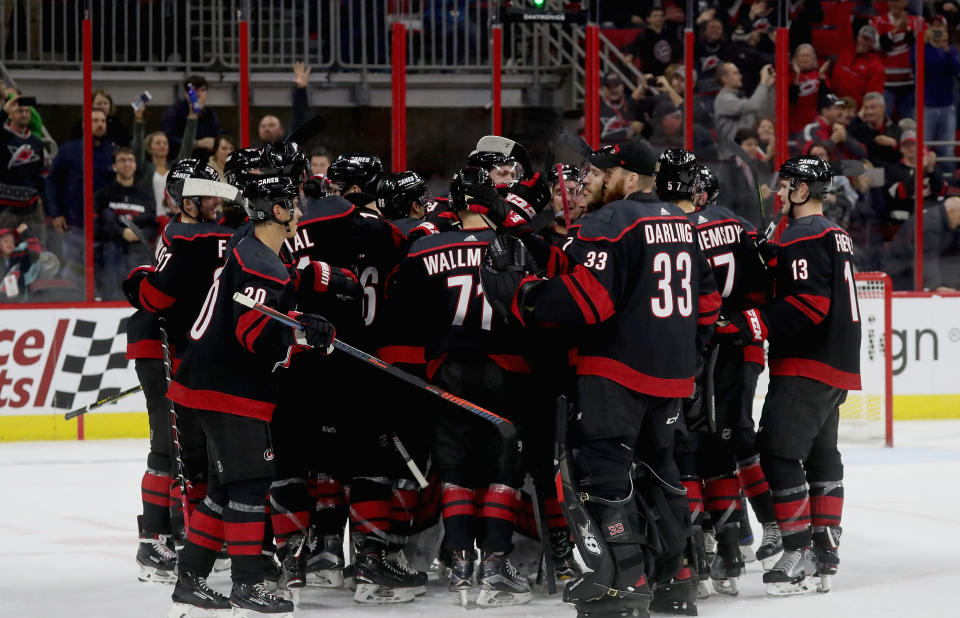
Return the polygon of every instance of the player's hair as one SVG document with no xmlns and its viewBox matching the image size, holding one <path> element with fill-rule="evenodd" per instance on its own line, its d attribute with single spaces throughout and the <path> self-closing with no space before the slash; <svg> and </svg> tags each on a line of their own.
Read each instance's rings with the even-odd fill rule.
<svg viewBox="0 0 960 618">
<path fill-rule="evenodd" d="M 324 156 L 328 158 L 332 162 L 333 158 L 330 152 L 326 148 L 322 146 L 318 146 L 310 151 L 310 157 L 317 157 Z"/>
</svg>

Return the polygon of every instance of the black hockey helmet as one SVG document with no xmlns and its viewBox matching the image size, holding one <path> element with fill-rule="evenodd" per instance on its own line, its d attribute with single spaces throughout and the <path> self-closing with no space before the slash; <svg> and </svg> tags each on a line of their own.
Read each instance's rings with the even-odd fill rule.
<svg viewBox="0 0 960 618">
<path fill-rule="evenodd" d="M 259 177 L 244 188 L 243 194 L 246 199 L 245 209 L 250 220 L 255 222 L 271 220 L 281 223 L 289 223 L 289 219 L 285 221 L 278 220 L 273 215 L 273 206 L 278 204 L 287 210 L 292 219 L 299 195 L 299 188 L 293 179 L 286 176 L 276 175 L 266 175 Z"/>
<path fill-rule="evenodd" d="M 485 199 L 500 199 L 487 171 L 480 167 L 466 167 L 455 173 L 451 181 L 450 190 L 450 202 L 452 209 L 457 212 L 467 210 L 469 205 L 478 197 Z"/>
<path fill-rule="evenodd" d="M 311 169 L 309 159 L 296 142 L 283 140 L 267 145 L 263 149 L 261 157 L 263 164 L 263 174 L 277 174 L 290 177 L 297 184 L 304 182 L 309 178 Z"/>
<path fill-rule="evenodd" d="M 237 150 L 227 156 L 224 166 L 224 177 L 226 182 L 243 191 L 247 185 L 261 174 L 262 163 L 262 151 L 258 148 L 251 147 Z"/>
<path fill-rule="evenodd" d="M 389 219 L 396 219 L 408 216 L 411 204 L 416 201 L 425 208 L 432 200 L 426 181 L 418 174 L 412 171 L 405 171 L 385 175 L 379 181 L 376 195 L 378 207 L 382 214 Z"/>
<path fill-rule="evenodd" d="M 339 186 L 341 193 L 354 184 L 358 186 L 362 192 L 372 194 L 376 192 L 377 182 L 384 172 L 383 165 L 379 157 L 367 153 L 357 152 L 342 155 L 332 162 L 327 171 L 327 178 L 333 183 Z"/>
<path fill-rule="evenodd" d="M 828 195 L 832 184 L 833 172 L 829 165 L 819 157 L 814 155 L 802 155 L 793 157 L 784 162 L 778 172 L 778 178 L 789 180 L 791 194 L 798 188 L 801 182 L 807 184 L 809 188 L 809 194 L 805 202 L 795 203 L 791 200 L 791 205 L 800 205 L 804 203 L 811 197 L 822 199 Z"/>
<path fill-rule="evenodd" d="M 489 173 L 491 169 L 505 166 L 515 174 L 515 180 L 523 179 L 525 171 L 522 165 L 514 158 L 500 152 L 488 151 L 474 150 L 467 156 L 467 167 L 472 167 L 481 168 L 485 170 Z"/>
<path fill-rule="evenodd" d="M 705 200 L 704 205 L 708 206 L 716 203 L 719 197 L 720 188 L 718 179 L 709 167 L 702 165 L 698 165 L 698 176 L 700 189 L 705 195 Z"/>
<path fill-rule="evenodd" d="M 563 178 L 566 181 L 580 181 L 581 169 L 568 164 L 563 164 L 561 169 Z M 547 178 L 551 185 L 557 183 L 559 179 L 556 167 L 552 167 L 547 174 Z"/>
<path fill-rule="evenodd" d="M 671 202 L 679 200 L 692 200 L 699 189 L 699 167 L 695 155 L 690 151 L 680 148 L 671 148 L 664 151 L 659 158 L 659 169 L 656 175 L 656 188 L 657 194 L 661 200 Z"/>
</svg>

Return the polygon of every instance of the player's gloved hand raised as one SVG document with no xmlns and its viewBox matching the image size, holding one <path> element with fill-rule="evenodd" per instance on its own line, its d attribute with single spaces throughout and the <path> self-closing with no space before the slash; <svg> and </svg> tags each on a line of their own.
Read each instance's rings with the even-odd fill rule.
<svg viewBox="0 0 960 618">
<path fill-rule="evenodd" d="M 498 189 L 504 196 L 504 201 L 518 214 L 524 218 L 526 222 L 530 221 L 551 202 L 552 197 L 550 188 L 542 174 L 538 172 L 529 178 L 507 185 L 498 185 Z"/>
<path fill-rule="evenodd" d="M 461 223 L 456 213 L 452 211 L 443 211 L 438 213 L 428 215 L 423 222 L 409 231 L 407 235 L 408 242 L 411 243 L 417 239 L 422 237 L 441 233 L 457 227 Z"/>
<path fill-rule="evenodd" d="M 760 343 L 767 339 L 768 330 L 766 319 L 761 310 L 755 308 L 737 312 L 723 318 L 718 322 L 726 322 L 717 326 L 715 337 L 718 341 L 730 341 L 738 345 L 749 343 Z"/>
<path fill-rule="evenodd" d="M 347 268 L 332 266 L 326 262 L 314 261 L 308 263 L 302 271 L 303 282 L 307 283 L 312 279 L 312 289 L 318 293 L 332 293 L 346 299 L 359 298 L 364 294 L 355 273 Z"/>
<path fill-rule="evenodd" d="M 297 319 L 303 326 L 302 330 L 306 344 L 314 348 L 320 349 L 325 355 L 332 353 L 334 349 L 333 342 L 337 333 L 332 323 L 322 316 L 310 313 L 305 313 L 298 316 Z M 298 336 L 298 342 L 301 340 Z"/>
<path fill-rule="evenodd" d="M 125 296 L 133 307 L 142 309 L 139 292 L 141 283 L 148 275 L 156 270 L 154 266 L 150 265 L 142 265 L 133 269 L 121 286 Z"/>
</svg>

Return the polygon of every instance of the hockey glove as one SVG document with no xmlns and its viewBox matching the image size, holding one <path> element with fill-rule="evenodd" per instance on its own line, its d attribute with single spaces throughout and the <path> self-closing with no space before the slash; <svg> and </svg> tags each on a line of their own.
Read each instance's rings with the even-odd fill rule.
<svg viewBox="0 0 960 618">
<path fill-rule="evenodd" d="M 416 240 L 422 237 L 444 232 L 459 226 L 460 222 L 456 213 L 451 211 L 445 211 L 432 215 L 428 216 L 424 222 L 413 228 L 407 235 L 408 244 L 412 244 Z"/>
<path fill-rule="evenodd" d="M 142 265 L 135 268 L 121 284 L 122 289 L 129 303 L 134 307 L 139 309 L 143 308 L 140 301 L 140 286 L 143 280 L 151 273 L 155 272 L 155 267 L 150 265 Z"/>
<path fill-rule="evenodd" d="M 779 247 L 776 243 L 761 238 L 757 240 L 757 248 L 760 259 L 764 266 L 768 268 L 774 268 L 776 265 L 776 260 Z"/>
<path fill-rule="evenodd" d="M 310 285 L 313 291 L 321 294 L 332 293 L 345 300 L 359 298 L 364 294 L 355 273 L 346 268 L 332 266 L 325 262 L 319 261 L 308 262 L 301 274 L 301 285 Z"/>
<path fill-rule="evenodd" d="M 324 317 L 316 314 L 308 313 L 304 313 L 297 317 L 303 326 L 302 330 L 304 335 L 303 337 L 297 336 L 298 342 L 302 345 L 305 339 L 305 344 L 311 347 L 320 349 L 326 355 L 332 353 L 334 349 L 333 343 L 336 333 L 334 326 Z"/>
<path fill-rule="evenodd" d="M 318 199 L 323 197 L 329 194 L 333 184 L 323 175 L 317 175 L 312 177 L 303 183 L 303 193 L 308 197 Z"/>
<path fill-rule="evenodd" d="M 484 296 L 498 314 L 507 322 L 511 316 L 523 323 L 527 309 L 525 300 L 533 290 L 543 282 L 535 274 L 537 266 L 521 240 L 511 236 L 499 236 L 490 243 L 485 251 L 480 268 L 480 275 Z"/>
<path fill-rule="evenodd" d="M 717 322 L 727 322 L 717 327 L 716 332 L 717 341 L 730 341 L 738 345 L 749 343 L 762 343 L 767 337 L 768 329 L 766 323 L 766 318 L 759 309 L 754 308 L 740 312 L 736 312 Z"/>
<path fill-rule="evenodd" d="M 510 185 L 502 185 L 497 188 L 501 190 L 506 189 L 504 200 L 515 212 L 523 217 L 526 222 L 530 221 L 545 207 L 550 203 L 552 198 L 550 188 L 544 179 L 542 174 L 538 172 L 529 178 Z"/>
</svg>

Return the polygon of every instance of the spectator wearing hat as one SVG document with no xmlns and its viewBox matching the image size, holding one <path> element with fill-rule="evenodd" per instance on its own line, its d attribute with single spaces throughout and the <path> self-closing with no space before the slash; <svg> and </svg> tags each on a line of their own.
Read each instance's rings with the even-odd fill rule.
<svg viewBox="0 0 960 618">
<path fill-rule="evenodd" d="M 916 131 L 903 131 L 900 143 L 901 160 L 885 167 L 885 184 L 886 216 L 888 227 L 884 236 L 888 241 L 914 211 L 915 199 L 915 175 L 917 138 Z M 936 153 L 925 148 L 923 155 L 923 193 L 925 201 L 945 195 L 946 187 L 941 174 L 936 171 Z"/>
<path fill-rule="evenodd" d="M 822 90 L 824 76 L 829 67 L 829 58 L 818 70 L 818 62 L 816 52 L 812 45 L 805 43 L 797 46 L 793 56 L 790 77 L 789 93 L 790 111 L 788 122 L 788 131 L 791 136 L 797 137 L 809 123 L 814 122 L 817 116 L 818 103 Z"/>
<path fill-rule="evenodd" d="M 642 70 L 647 73 L 657 76 L 663 74 L 667 66 L 677 59 L 680 46 L 679 38 L 674 27 L 666 25 L 664 8 L 655 4 L 648 13 L 643 31 L 639 33 L 633 42 L 623 49 L 625 60 L 631 63 L 635 57 L 640 59 Z"/>
<path fill-rule="evenodd" d="M 864 95 L 868 92 L 883 92 L 885 83 L 885 68 L 880 55 L 877 51 L 879 47 L 879 36 L 876 29 L 867 23 L 858 30 L 854 51 L 847 51 L 840 57 L 830 73 L 827 85 L 839 98 L 850 97 L 855 101 L 856 107 L 861 106 Z"/>
<path fill-rule="evenodd" d="M 887 114 L 892 117 L 913 117 L 915 112 L 914 71 L 911 54 L 916 41 L 916 32 L 922 29 L 922 21 L 919 17 L 909 15 L 906 9 L 909 0 L 889 0 L 889 12 L 873 17 L 870 23 L 878 32 L 882 59 L 885 70 L 885 83 L 884 94 Z"/>
<path fill-rule="evenodd" d="M 879 167 L 896 163 L 900 158 L 898 144 L 900 139 L 901 129 L 886 116 L 885 97 L 879 92 L 870 92 L 864 95 L 863 104 L 857 117 L 852 120 L 848 127 L 848 132 L 865 146 L 867 153 L 867 157 L 874 166 Z"/>
<path fill-rule="evenodd" d="M 947 21 L 943 16 L 935 15 L 930 18 L 929 27 L 925 34 L 925 43 L 924 47 L 926 78 L 924 84 L 925 100 L 924 115 L 924 138 L 928 141 L 951 141 L 955 140 L 956 122 L 956 110 L 954 96 L 954 90 L 960 69 L 960 54 L 955 46 L 949 44 L 949 34 L 947 30 Z M 945 145 L 933 147 L 940 157 L 950 156 L 954 148 Z M 946 172 L 952 174 L 955 169 L 955 163 L 942 161 L 938 164 Z"/>
<path fill-rule="evenodd" d="M 743 84 L 743 77 L 737 65 L 727 62 L 720 65 L 718 73 L 722 87 L 714 102 L 714 112 L 718 142 L 723 144 L 725 140 L 732 140 L 739 128 L 751 128 L 755 125 L 757 117 L 763 115 L 773 115 L 775 99 L 773 86 L 775 82 L 774 71 L 772 65 L 765 65 L 760 72 L 760 83 L 749 98 L 739 94 Z"/>
<path fill-rule="evenodd" d="M 923 289 L 939 292 L 955 292 L 960 290 L 960 198 L 953 197 L 923 209 Z M 890 242 L 882 258 L 882 270 L 890 275 L 895 290 L 914 290 L 915 234 L 915 221 L 912 214 Z"/>
<path fill-rule="evenodd" d="M 819 106 L 819 114 L 814 121 L 806 125 L 802 133 L 803 152 L 809 150 L 811 144 L 816 143 L 822 145 L 830 154 L 830 159 L 862 159 L 866 157 L 866 150 L 863 145 L 847 131 L 845 119 L 847 115 L 845 102 L 832 93 L 828 93 L 821 98 Z"/>
<path fill-rule="evenodd" d="M 631 138 L 631 121 L 634 116 L 630 99 L 624 96 L 624 85 L 620 77 L 613 71 L 604 76 L 600 89 L 600 107 L 599 111 L 600 127 L 600 140 L 602 144 L 614 144 Z"/>
</svg>

